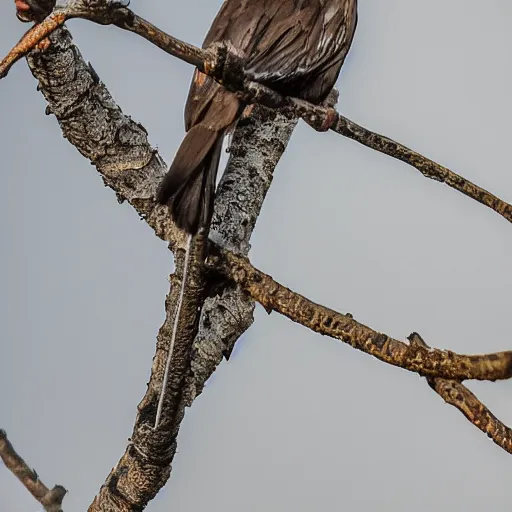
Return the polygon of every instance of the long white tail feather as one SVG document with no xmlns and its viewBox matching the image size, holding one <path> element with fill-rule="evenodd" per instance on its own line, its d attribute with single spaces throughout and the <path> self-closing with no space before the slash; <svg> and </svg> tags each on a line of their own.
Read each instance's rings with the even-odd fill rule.
<svg viewBox="0 0 512 512">
<path fill-rule="evenodd" d="M 181 286 L 176 308 L 169 349 L 167 357 L 164 375 L 158 403 L 154 429 L 158 427 L 160 420 L 166 390 L 169 376 L 170 368 L 179 322 L 182 306 L 188 271 L 191 245 L 193 235 L 189 234 L 187 240 L 184 264 Z"/>
</svg>

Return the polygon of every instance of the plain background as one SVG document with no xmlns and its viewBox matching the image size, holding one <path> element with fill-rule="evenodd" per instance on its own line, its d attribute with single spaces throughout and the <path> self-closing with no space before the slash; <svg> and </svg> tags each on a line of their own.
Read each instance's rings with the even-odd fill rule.
<svg viewBox="0 0 512 512">
<path fill-rule="evenodd" d="M 45 103 L 23 61 L 0 84 L 0 226 L 1 250 L 0 279 L 0 425 L 47 485 L 62 484 L 69 488 L 65 510 L 84 511 L 124 449 L 148 377 L 156 333 L 164 317 L 164 299 L 173 262 L 165 246 L 127 205 L 120 206 L 94 170 L 62 136 L 54 117 L 44 117 Z M 223 363 L 183 421 L 171 481 L 150 505 L 148 511 L 287 511 L 338 510 L 357 511 L 504 510 L 511 501 L 510 457 L 443 401 L 416 375 L 386 365 L 333 340 L 316 335 L 276 314 L 268 316 L 258 307 L 255 324 L 239 342 L 231 361 Z M 275 179 L 252 241 L 252 262 L 288 286 L 401 340 L 415 329 L 432 345 L 469 354 L 511 349 L 512 226 L 490 210 L 402 164 L 333 133 L 318 134 L 301 124 L 276 172 Z M 358 34 L 339 83 L 341 111 L 353 120 L 404 143 L 460 173 L 505 199 L 512 202 L 512 172 L 510 160 L 512 5 L 508 0 L 360 0 Z M 76 20 L 69 25 L 79 46 L 124 110 L 148 129 L 151 141 L 170 162 L 183 134 L 182 110 L 192 70 L 136 36 Z M 220 0 L 133 0 L 131 8 L 174 35 L 199 45 L 220 4 Z M 512 425 L 512 382 L 470 384 L 495 414 Z M 30 512 L 40 508 L 10 473 L 0 467 L 0 510 Z M 0 48 L 4 55 L 27 27 L 16 21 L 13 4 L 0 3 Z"/>
</svg>

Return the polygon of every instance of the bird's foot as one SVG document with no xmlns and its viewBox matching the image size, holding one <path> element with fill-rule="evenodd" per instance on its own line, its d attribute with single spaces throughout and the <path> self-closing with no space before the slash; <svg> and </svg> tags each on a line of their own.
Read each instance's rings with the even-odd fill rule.
<svg viewBox="0 0 512 512">
<path fill-rule="evenodd" d="M 226 88 L 234 92 L 244 90 L 245 74 L 245 61 L 242 54 L 229 42 L 222 41 L 214 43 L 208 47 L 209 58 L 205 63 L 205 73 L 213 77 Z"/>
<path fill-rule="evenodd" d="M 15 0 L 16 15 L 19 20 L 23 22 L 33 22 L 37 23 L 41 21 L 52 11 L 55 6 L 55 0 Z M 41 51 L 47 50 L 51 44 L 49 38 L 44 38 L 34 47 Z"/>
<path fill-rule="evenodd" d="M 328 131 L 336 122 L 338 118 L 338 114 L 334 108 L 325 106 L 314 106 L 311 104 L 299 99 L 293 99 L 293 106 L 297 115 L 303 118 L 307 124 L 317 131 L 322 132 Z"/>
<path fill-rule="evenodd" d="M 15 3 L 16 10 L 16 14 L 19 20 L 23 22 L 27 22 L 31 21 L 28 16 L 31 9 L 29 5 L 25 2 L 21 0 L 16 0 Z"/>
<path fill-rule="evenodd" d="M 333 107 L 329 107 L 325 109 L 325 114 L 322 119 L 319 126 L 315 128 L 315 126 L 311 125 L 313 127 L 318 131 L 323 132 L 328 131 L 336 122 L 338 118 L 337 112 Z"/>
</svg>

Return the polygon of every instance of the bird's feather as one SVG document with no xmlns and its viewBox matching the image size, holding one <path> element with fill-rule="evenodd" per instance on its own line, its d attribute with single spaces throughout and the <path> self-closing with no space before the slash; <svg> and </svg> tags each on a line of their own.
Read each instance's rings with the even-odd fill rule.
<svg viewBox="0 0 512 512">
<path fill-rule="evenodd" d="M 326 98 L 334 85 L 352 42 L 357 22 L 357 0 L 225 0 L 204 41 L 203 49 L 216 42 L 230 43 L 244 61 L 246 73 L 255 80 L 287 96 L 294 96 L 318 104 Z M 178 225 L 191 232 L 202 222 L 210 216 L 213 203 L 213 192 L 222 138 L 231 125 L 237 121 L 245 107 L 234 94 L 225 89 L 211 78 L 196 70 L 193 77 L 185 109 L 185 127 L 188 132 L 159 191 L 158 200 L 163 203 L 167 202 Z M 201 208 L 206 208 L 210 211 L 206 215 Z M 187 208 L 192 211 L 180 211 Z"/>
</svg>

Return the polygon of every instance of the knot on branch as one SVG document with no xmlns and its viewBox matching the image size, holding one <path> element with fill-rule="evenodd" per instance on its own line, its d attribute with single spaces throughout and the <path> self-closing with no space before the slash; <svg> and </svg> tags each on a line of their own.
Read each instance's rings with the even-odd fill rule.
<svg viewBox="0 0 512 512">
<path fill-rule="evenodd" d="M 223 85 L 227 89 L 233 92 L 243 91 L 245 87 L 245 80 L 246 76 L 245 67 L 245 60 L 242 53 L 228 41 L 215 42 L 207 48 L 207 59 L 204 64 L 206 74 L 212 76 Z"/>
<path fill-rule="evenodd" d="M 83 17 L 101 25 L 108 25 L 113 24 L 122 28 L 128 29 L 132 26 L 134 19 L 134 13 L 128 9 L 131 0 L 79 0 L 77 6 L 73 8 L 73 15 L 75 10 L 79 17 Z"/>
<path fill-rule="evenodd" d="M 293 109 L 298 116 L 303 118 L 307 124 L 317 131 L 324 132 L 332 128 L 336 123 L 338 121 L 339 115 L 335 109 L 329 103 L 317 106 L 299 99 L 293 99 L 292 101 Z"/>
<path fill-rule="evenodd" d="M 237 94 L 244 103 L 250 104 L 259 103 L 271 108 L 279 108 L 288 104 L 287 98 L 273 90 L 259 83 L 252 80 L 246 69 L 246 61 L 243 53 L 232 45 L 228 40 L 214 43 L 207 48 L 207 58 L 204 63 L 204 71 L 207 75 L 211 76 L 228 90 Z"/>
<path fill-rule="evenodd" d="M 62 503 L 67 491 L 64 487 L 60 485 L 56 485 L 40 500 L 41 504 L 45 507 L 45 512 L 62 512 Z"/>
</svg>

